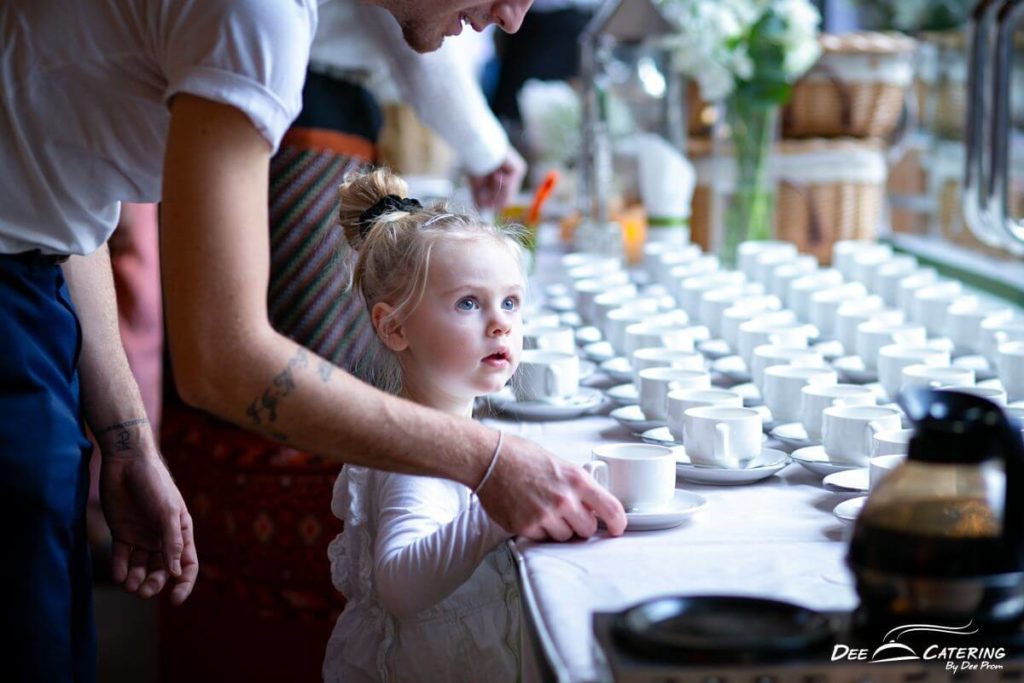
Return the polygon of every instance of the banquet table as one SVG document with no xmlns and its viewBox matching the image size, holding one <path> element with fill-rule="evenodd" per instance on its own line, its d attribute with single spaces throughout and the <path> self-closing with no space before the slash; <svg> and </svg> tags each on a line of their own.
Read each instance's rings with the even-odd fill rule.
<svg viewBox="0 0 1024 683">
<path fill-rule="evenodd" d="M 590 539 L 564 543 L 544 543 L 520 539 L 513 542 L 523 597 L 523 611 L 532 636 L 525 658 L 524 669 L 542 677 L 565 681 L 605 681 L 611 677 L 595 644 L 591 621 L 594 611 L 617 611 L 654 596 L 688 594 L 756 596 L 784 600 L 820 610 L 848 610 L 856 605 L 856 597 L 844 558 L 849 527 L 832 513 L 838 504 L 859 494 L 827 490 L 819 476 L 794 463 L 762 482 L 739 486 L 696 485 L 677 479 L 677 487 L 706 498 L 707 505 L 678 527 L 657 531 L 633 531 L 614 539 L 602 531 Z M 590 459 L 591 448 L 602 443 L 637 441 L 626 429 L 607 416 L 598 414 L 565 421 L 528 422 L 488 419 L 489 424 L 540 443 L 559 456 L 580 464 Z"/>
</svg>

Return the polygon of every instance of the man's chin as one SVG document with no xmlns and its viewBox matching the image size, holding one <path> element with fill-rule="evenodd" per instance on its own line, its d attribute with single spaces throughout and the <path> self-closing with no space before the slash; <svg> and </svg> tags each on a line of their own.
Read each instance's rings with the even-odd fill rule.
<svg viewBox="0 0 1024 683">
<path fill-rule="evenodd" d="M 421 26 L 403 25 L 402 28 L 404 38 L 407 44 L 415 51 L 422 54 L 432 52 L 437 50 L 442 46 L 444 38 L 443 34 L 436 34 L 426 28 Z"/>
</svg>

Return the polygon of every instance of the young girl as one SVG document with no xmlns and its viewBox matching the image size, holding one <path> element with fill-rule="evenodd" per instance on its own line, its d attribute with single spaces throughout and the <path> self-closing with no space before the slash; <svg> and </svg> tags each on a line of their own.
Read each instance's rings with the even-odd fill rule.
<svg viewBox="0 0 1024 683">
<path fill-rule="evenodd" d="M 349 600 L 329 640 L 323 671 L 325 681 L 486 681 L 490 683 L 515 680 L 519 672 L 519 599 L 512 560 L 504 542 L 510 535 L 488 517 L 473 492 L 463 485 L 443 479 L 391 473 L 345 465 L 335 485 L 331 510 L 345 522 L 345 530 L 329 545 L 333 583 Z M 515 371 L 522 348 L 521 306 L 525 284 L 518 241 L 507 231 L 437 205 L 425 208 L 405 197 L 405 182 L 384 169 L 347 181 L 342 187 L 340 217 L 348 242 L 358 254 L 352 283 L 364 300 L 384 352 L 386 370 L 377 384 L 410 400 L 454 414 L 470 417 L 475 397 L 501 389 Z M 477 489 L 484 485 L 501 451 L 501 433 L 496 431 L 493 460 Z"/>
</svg>

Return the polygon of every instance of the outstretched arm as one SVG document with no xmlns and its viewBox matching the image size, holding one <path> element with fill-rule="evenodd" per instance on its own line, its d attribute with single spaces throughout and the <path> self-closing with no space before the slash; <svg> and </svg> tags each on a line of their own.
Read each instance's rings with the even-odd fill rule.
<svg viewBox="0 0 1024 683">
<path fill-rule="evenodd" d="M 179 492 L 160 457 L 135 379 L 128 365 L 119 335 L 115 294 L 108 250 L 105 246 L 88 256 L 72 256 L 63 268 L 82 326 L 83 341 L 79 364 L 84 415 L 100 446 L 102 457 L 100 489 L 102 506 L 113 536 L 113 579 L 141 597 L 150 597 L 162 591 L 170 576 L 172 601 L 180 605 L 190 594 L 198 573 L 191 519 Z"/>
<path fill-rule="evenodd" d="M 468 507 L 459 511 L 459 499 L 466 495 L 466 489 L 446 480 L 402 475 L 377 475 L 384 477 L 376 493 L 379 512 L 377 537 L 374 552 L 376 585 L 382 602 L 389 611 L 397 616 L 410 615 L 432 606 L 444 599 L 470 578 L 487 554 L 511 535 L 489 518 L 478 501 L 472 500 Z"/>
<path fill-rule="evenodd" d="M 269 323 L 266 302 L 269 273 L 268 192 L 269 145 L 244 115 L 232 107 L 182 93 L 172 101 L 162 209 L 162 262 L 169 342 L 178 390 L 186 401 L 228 420 L 303 450 L 378 469 L 442 476 L 473 487 L 481 480 L 495 444 L 496 433 L 468 419 L 446 415 L 375 390 L 276 332 Z M 481 495 L 486 508 L 501 525 L 513 532 L 564 539 L 572 534 L 591 535 L 596 529 L 595 514 L 605 520 L 614 534 L 626 526 L 621 506 L 578 467 L 559 461 L 535 444 L 512 437 L 505 442 L 499 464 Z"/>
</svg>

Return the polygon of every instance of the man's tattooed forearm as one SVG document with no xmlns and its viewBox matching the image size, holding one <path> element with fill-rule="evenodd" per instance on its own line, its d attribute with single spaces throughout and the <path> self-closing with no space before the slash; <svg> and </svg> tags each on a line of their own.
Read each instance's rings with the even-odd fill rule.
<svg viewBox="0 0 1024 683">
<path fill-rule="evenodd" d="M 131 450 L 138 443 L 133 443 L 132 434 L 132 428 L 142 425 L 148 425 L 150 421 L 146 418 L 139 418 L 108 426 L 95 432 L 95 437 L 99 440 L 109 434 L 114 434 L 112 447 L 115 452 L 123 452 Z M 106 442 L 107 438 L 102 440 Z"/>
<path fill-rule="evenodd" d="M 94 435 L 98 438 L 107 434 L 108 433 L 119 430 L 123 431 L 130 427 L 145 424 L 149 424 L 148 418 L 139 418 L 111 425 L 95 432 Z"/>
<path fill-rule="evenodd" d="M 303 349 L 299 349 L 288 363 L 287 367 L 273 378 L 270 386 L 266 388 L 260 396 L 253 400 L 247 409 L 246 413 L 254 425 L 262 425 L 264 420 L 268 422 L 275 422 L 277 418 L 277 410 L 280 400 L 290 394 L 296 387 L 295 377 L 293 372 L 295 368 L 303 368 L 308 367 L 308 353 Z"/>
</svg>

